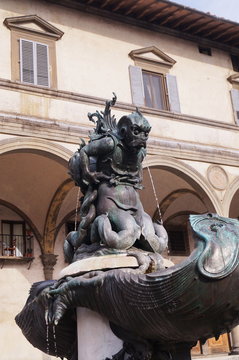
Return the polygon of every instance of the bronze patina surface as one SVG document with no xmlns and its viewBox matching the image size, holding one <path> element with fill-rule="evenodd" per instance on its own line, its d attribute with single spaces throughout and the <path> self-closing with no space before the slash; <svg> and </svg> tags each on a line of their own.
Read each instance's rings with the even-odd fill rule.
<svg viewBox="0 0 239 360">
<path fill-rule="evenodd" d="M 83 142 L 78 150 L 70 160 L 69 165 L 70 173 L 76 184 L 80 186 L 84 195 L 80 211 L 81 221 L 78 230 L 69 234 L 64 244 L 65 256 L 68 261 L 77 258 L 77 250 L 83 244 L 101 243 L 109 248 L 121 250 L 131 248 L 137 240 L 140 249 L 161 253 L 167 247 L 167 234 L 162 224 L 153 223 L 150 217 L 144 210 L 137 191 L 142 187 L 142 162 L 146 154 L 146 142 L 151 128 L 147 120 L 138 110 L 130 115 L 122 117 L 117 123 L 115 118 L 111 114 L 110 107 L 115 104 L 116 97 L 111 101 L 107 101 L 104 113 L 87 114 L 92 122 L 96 118 L 96 128 L 90 136 L 90 140 L 87 145 Z"/>
<path fill-rule="evenodd" d="M 195 251 L 181 264 L 164 269 L 161 253 L 167 246 L 167 234 L 162 224 L 154 224 L 148 214 L 145 213 L 138 194 L 142 179 L 142 162 L 146 154 L 145 150 L 150 126 L 148 122 L 138 110 L 134 113 L 123 117 L 117 122 L 111 115 L 110 107 L 116 102 L 115 96 L 112 101 L 106 102 L 105 112 L 89 114 L 90 121 L 96 119 L 96 128 L 90 136 L 89 144 L 82 143 L 79 149 L 72 157 L 69 164 L 70 174 L 83 193 L 81 208 L 81 221 L 77 230 L 68 235 L 64 245 L 65 258 L 70 262 L 101 255 L 121 254 L 135 256 L 140 266 L 132 268 L 102 269 L 77 273 L 63 277 L 57 281 L 35 283 L 25 306 L 16 317 L 16 321 L 29 341 L 43 351 L 72 360 L 77 360 L 76 349 L 76 307 L 86 307 L 108 318 L 113 332 L 124 341 L 123 349 L 112 357 L 116 360 L 149 360 L 164 359 L 183 360 L 190 359 L 190 349 L 198 340 L 205 341 L 209 338 L 229 331 L 239 323 L 238 249 L 239 241 L 239 220 L 220 217 L 216 214 L 190 215 L 190 221 L 195 242 Z"/>
</svg>

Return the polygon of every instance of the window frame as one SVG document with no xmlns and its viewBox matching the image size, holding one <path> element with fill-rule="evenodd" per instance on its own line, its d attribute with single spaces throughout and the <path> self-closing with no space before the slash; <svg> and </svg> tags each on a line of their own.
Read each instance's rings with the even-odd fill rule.
<svg viewBox="0 0 239 360">
<path fill-rule="evenodd" d="M 44 44 L 48 46 L 49 72 L 49 86 L 47 88 L 57 89 L 57 81 L 56 46 L 56 42 L 63 37 L 64 32 L 54 26 L 42 18 L 35 14 L 31 15 L 27 15 L 11 17 L 5 18 L 3 22 L 6 27 L 10 30 L 11 34 L 11 77 L 12 81 L 18 82 L 27 86 L 41 87 L 46 88 L 46 86 L 30 84 L 23 82 L 21 82 L 19 60 L 20 62 L 19 39 L 21 38 L 26 40 L 33 41 Z"/>
<path fill-rule="evenodd" d="M 154 106 L 151 106 L 147 105 L 147 100 L 145 94 L 145 84 L 144 79 L 143 77 L 144 95 L 144 102 L 146 107 L 149 107 L 154 109 L 163 110 L 170 110 L 168 95 L 167 83 L 166 79 L 166 75 L 162 73 L 158 73 L 142 69 L 142 77 L 144 74 L 149 75 L 150 89 L 153 90 L 151 99 Z M 155 77 L 161 78 L 162 83 L 161 84 L 161 92 L 162 90 L 161 96 L 163 107 L 161 108 L 156 106 L 155 93 L 155 92 L 153 89 L 152 78 L 152 76 L 157 76 Z"/>
<path fill-rule="evenodd" d="M 15 234 L 13 233 L 14 225 L 22 225 L 22 235 L 21 235 L 23 238 L 23 255 L 18 257 L 25 257 L 25 255 L 27 252 L 27 244 L 26 239 L 27 241 L 26 230 L 26 225 L 25 221 L 11 220 L 1 220 L 1 232 L 2 242 L 3 240 L 3 235 L 9 235 L 10 239 L 9 249 L 13 249 L 11 250 L 7 250 L 14 252 L 14 247 L 13 238 Z M 3 225 L 6 224 L 10 225 L 10 229 L 9 234 L 7 234 L 3 233 Z M 0 254 L 0 258 L 2 256 L 6 256 L 3 254 L 3 242 L 2 244 L 2 250 Z M 12 257 L 16 257 L 16 254 L 13 253 L 13 254 L 7 256 Z"/>
<path fill-rule="evenodd" d="M 33 86 L 47 88 L 57 88 L 57 76 L 56 57 L 55 40 L 49 39 L 45 36 L 36 34 L 28 34 L 27 32 L 19 30 L 12 30 L 11 35 L 12 53 L 11 60 L 12 80 L 28 85 Z M 48 56 L 48 74 L 49 84 L 48 86 L 40 85 L 35 84 L 21 81 L 21 62 L 20 47 L 21 49 L 20 42 L 21 40 L 30 41 L 36 43 L 42 44 L 47 46 Z"/>
<path fill-rule="evenodd" d="M 150 46 L 142 49 L 133 50 L 129 53 L 129 57 L 133 60 L 134 64 L 129 64 L 129 72 L 131 92 L 132 99 L 132 103 L 137 106 L 145 106 L 153 110 L 161 111 L 168 111 L 177 113 L 181 113 L 181 108 L 176 76 L 170 72 L 171 68 L 175 65 L 176 61 L 172 58 L 154 46 Z M 145 105 L 146 103 L 144 91 L 143 72 L 151 73 L 159 76 L 163 76 L 164 98 L 164 108 L 160 109 L 156 107 L 150 107 Z"/>
<path fill-rule="evenodd" d="M 236 126 L 237 125 L 239 125 L 239 89 L 237 85 L 237 88 L 232 88 L 230 91 L 232 105 L 233 113 Z"/>
</svg>

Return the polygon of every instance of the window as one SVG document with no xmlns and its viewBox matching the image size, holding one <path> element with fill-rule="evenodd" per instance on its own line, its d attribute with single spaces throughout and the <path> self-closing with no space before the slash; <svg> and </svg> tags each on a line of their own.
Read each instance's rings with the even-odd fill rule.
<svg viewBox="0 0 239 360">
<path fill-rule="evenodd" d="M 11 30 L 11 49 L 12 71 L 12 80 L 27 84 L 46 87 L 56 88 L 57 84 L 56 57 L 55 42 L 62 37 L 63 32 L 36 15 L 27 15 L 18 17 L 8 18 L 4 20 L 4 24 Z"/>
<path fill-rule="evenodd" d="M 145 98 L 145 106 L 153 108 L 162 109 L 167 109 L 168 107 L 165 78 L 162 74 L 158 74 L 142 71 L 143 78 L 143 82 Z"/>
<path fill-rule="evenodd" d="M 48 50 L 48 45 L 36 42 L 23 39 L 20 39 L 20 78 L 21 82 L 32 84 L 45 86 L 50 87 L 49 71 Z"/>
<path fill-rule="evenodd" d="M 199 53 L 210 56 L 212 55 L 211 48 L 206 47 L 198 46 Z"/>
<path fill-rule="evenodd" d="M 15 257 L 33 257 L 33 236 L 29 230 L 26 231 L 26 226 L 25 222 L 19 221 L 6 221 L 2 221 L 0 238 L 1 250 L 0 256 Z"/>
<path fill-rule="evenodd" d="M 173 230 L 168 230 L 169 243 L 168 244 L 170 255 L 182 255 L 184 256 L 189 254 L 189 248 L 188 244 L 187 233 L 182 229 L 171 229 Z"/>
<path fill-rule="evenodd" d="M 239 56 L 237 55 L 235 55 L 231 54 L 231 60 L 233 69 L 235 72 L 239 72 Z"/>
<path fill-rule="evenodd" d="M 232 106 L 235 122 L 238 126 L 239 124 L 239 75 L 237 72 L 235 75 L 235 73 L 231 75 L 226 79 L 232 84 L 233 87 L 230 91 L 231 98 L 232 104 Z"/>
<path fill-rule="evenodd" d="M 175 63 L 175 61 L 156 47 L 152 46 L 152 47 L 145 48 L 132 51 L 129 55 L 135 62 L 135 66 L 130 65 L 129 68 L 130 81 L 132 98 L 132 102 L 137 106 L 144 106 L 156 109 L 173 111 L 174 112 L 180 112 L 180 105 L 177 85 L 176 76 L 169 74 L 169 70 Z"/>
<path fill-rule="evenodd" d="M 193 241 L 191 226 L 189 226 L 189 213 L 187 212 L 180 211 L 168 217 L 164 225 L 168 234 L 168 243 L 169 255 L 176 256 L 186 256 L 190 254 L 194 247 L 194 239 Z M 178 196 L 174 197 L 178 191 L 172 193 L 173 197 L 166 197 L 167 204 L 170 198 L 173 199 L 178 198 Z M 169 204 L 172 201 L 170 200 Z"/>
<path fill-rule="evenodd" d="M 231 93 L 231 97 L 232 103 L 234 114 L 235 121 L 239 126 L 239 90 L 234 88 L 230 91 Z"/>
</svg>

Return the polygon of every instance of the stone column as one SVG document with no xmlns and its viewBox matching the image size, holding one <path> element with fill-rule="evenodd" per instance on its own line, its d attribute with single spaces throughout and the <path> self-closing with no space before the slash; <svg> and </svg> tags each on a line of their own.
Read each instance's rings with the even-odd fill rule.
<svg viewBox="0 0 239 360">
<path fill-rule="evenodd" d="M 232 349 L 231 350 L 230 355 L 239 355 L 239 326 L 236 326 L 231 332 L 231 345 Z"/>
<path fill-rule="evenodd" d="M 57 255 L 50 253 L 46 253 L 41 255 L 40 256 L 43 264 L 43 268 L 46 281 L 47 280 L 52 280 L 53 275 L 54 265 L 56 264 L 57 260 Z"/>
<path fill-rule="evenodd" d="M 121 350 L 123 346 L 123 341 L 116 337 L 113 333 L 109 325 L 109 321 L 97 313 L 88 309 L 84 308 L 77 308 L 77 322 L 78 344 L 78 360 L 100 360 L 105 359 L 108 357 L 111 359 L 114 354 Z"/>
</svg>

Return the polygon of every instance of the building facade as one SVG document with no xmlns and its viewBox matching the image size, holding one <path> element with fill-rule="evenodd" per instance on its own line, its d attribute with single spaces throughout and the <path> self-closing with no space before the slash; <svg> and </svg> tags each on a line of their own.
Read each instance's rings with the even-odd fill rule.
<svg viewBox="0 0 239 360">
<path fill-rule="evenodd" d="M 39 0 L 2 0 L 0 6 L 0 100 L 0 161 L 1 165 L 0 180 L 0 279 L 1 287 L 0 344 L 3 360 L 50 359 L 30 346 L 14 323 L 14 317 L 24 304 L 30 286 L 33 282 L 56 277 L 60 269 L 65 266 L 62 247 L 67 232 L 76 225 L 80 194 L 67 172 L 68 159 L 78 147 L 81 138 L 87 141 L 89 132 L 94 126 L 87 117 L 88 112 L 103 111 L 105 102 L 115 91 L 118 100 L 112 111 L 118 119 L 123 115 L 134 111 L 137 105 L 152 126 L 144 168 L 144 188 L 140 194 L 146 211 L 157 220 L 162 215 L 170 239 L 168 256 L 177 263 L 190 253 L 194 247 L 188 225 L 188 214 L 195 213 L 215 212 L 222 216 L 238 218 L 239 186 L 239 119 L 239 25 L 165 0 L 124 1 L 108 0 L 47 1 Z M 211 338 L 206 345 L 199 345 L 194 349 L 194 354 L 207 353 L 229 352 L 228 335 L 224 335 L 217 341 Z M 236 329 L 230 338 L 234 349 L 238 346 Z"/>
</svg>

